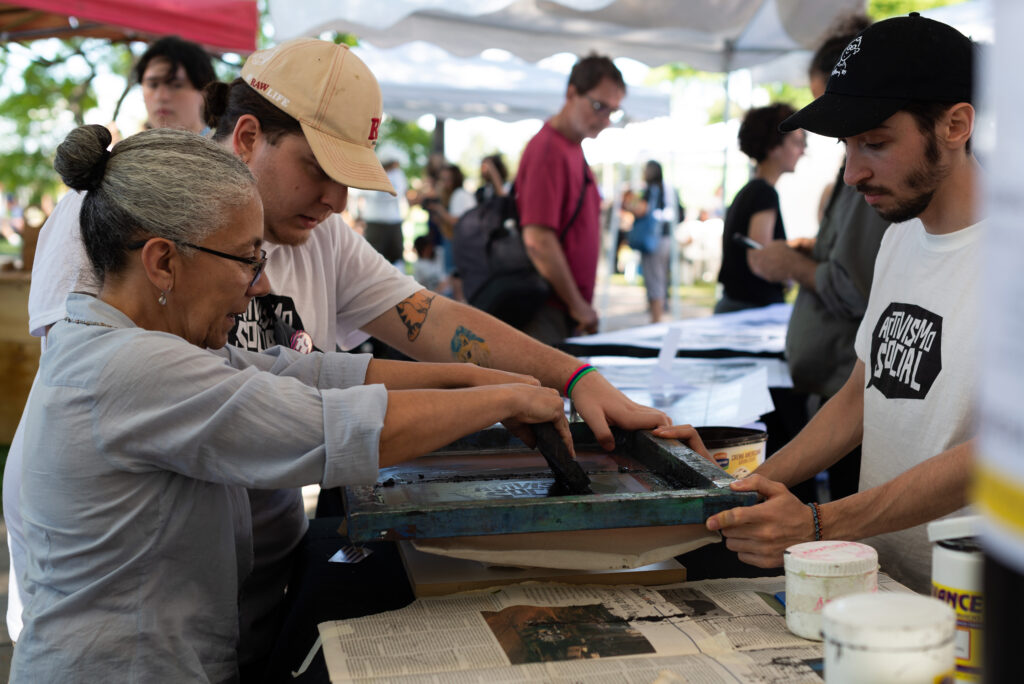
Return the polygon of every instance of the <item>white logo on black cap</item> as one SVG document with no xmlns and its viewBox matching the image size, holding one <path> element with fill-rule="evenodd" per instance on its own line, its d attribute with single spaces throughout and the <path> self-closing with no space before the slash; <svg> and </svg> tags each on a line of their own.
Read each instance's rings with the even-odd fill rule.
<svg viewBox="0 0 1024 684">
<path fill-rule="evenodd" d="M 840 58 L 833 69 L 830 75 L 845 75 L 847 72 L 847 60 L 851 57 L 859 52 L 862 38 L 863 37 L 859 36 L 852 40 L 844 50 Z"/>
</svg>

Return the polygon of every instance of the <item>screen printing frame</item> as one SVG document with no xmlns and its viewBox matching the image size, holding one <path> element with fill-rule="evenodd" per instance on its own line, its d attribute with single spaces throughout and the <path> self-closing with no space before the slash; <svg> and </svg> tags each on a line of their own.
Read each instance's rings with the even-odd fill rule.
<svg viewBox="0 0 1024 684">
<path fill-rule="evenodd" d="M 343 487 L 348 537 L 357 544 L 382 539 L 414 539 L 703 523 L 711 515 L 730 508 L 756 504 L 756 492 L 733 492 L 728 485 L 734 478 L 678 441 L 661 439 L 646 431 L 629 432 L 613 429 L 617 445 L 610 454 L 603 452 L 585 423 L 571 424 L 578 459 L 593 481 L 595 494 L 564 495 L 544 459 L 503 428 L 491 428 L 468 436 L 424 457 L 380 470 L 376 485 Z M 524 496 L 501 491 L 511 486 L 531 493 Z M 620 489 L 610 492 L 602 481 Z M 500 462 L 502 468 L 485 467 Z"/>
</svg>

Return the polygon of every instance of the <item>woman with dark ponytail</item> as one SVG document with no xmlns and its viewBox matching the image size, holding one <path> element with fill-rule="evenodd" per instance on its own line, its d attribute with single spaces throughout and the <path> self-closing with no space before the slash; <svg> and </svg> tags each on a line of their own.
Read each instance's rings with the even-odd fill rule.
<svg viewBox="0 0 1024 684">
<path fill-rule="evenodd" d="M 723 233 L 722 262 L 718 280 L 723 285 L 723 293 L 715 307 L 715 313 L 723 313 L 783 302 L 784 288 L 782 284 L 770 282 L 758 276 L 751 268 L 750 244 L 763 245 L 773 240 L 785 240 L 786 235 L 775 185 L 782 174 L 792 172 L 805 149 L 805 133 L 801 130 L 785 133 L 778 131 L 778 125 L 795 111 L 788 104 L 779 103 L 749 110 L 745 115 L 738 134 L 739 147 L 754 163 L 752 178 L 736 195 L 726 214 Z"/>
</svg>

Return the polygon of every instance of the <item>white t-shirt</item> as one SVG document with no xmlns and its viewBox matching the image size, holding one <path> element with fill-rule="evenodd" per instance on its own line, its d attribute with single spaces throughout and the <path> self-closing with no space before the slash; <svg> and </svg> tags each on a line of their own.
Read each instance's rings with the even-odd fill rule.
<svg viewBox="0 0 1024 684">
<path fill-rule="evenodd" d="M 422 288 L 415 280 L 399 272 L 336 215 L 329 217 L 301 246 L 266 245 L 268 256 L 266 271 L 272 294 L 262 299 L 277 318 L 289 324 L 299 322 L 313 344 L 321 350 L 352 349 L 368 337 L 358 329 Z M 79 216 L 84 193 L 71 192 L 61 199 L 39 234 L 29 299 L 30 333 L 42 337 L 47 326 L 66 316 L 65 299 L 71 290 L 95 294 L 99 290 L 81 239 Z M 253 580 L 267 587 L 284 578 L 260 576 L 260 569 L 277 567 L 303 535 L 307 524 L 299 490 L 249 490 L 253 519 L 265 523 L 254 526 L 255 552 Z M 24 540 L 20 510 L 20 486 L 22 463 L 20 422 L 4 470 L 3 504 L 11 562 L 7 624 L 12 639 L 16 639 L 21 629 L 18 579 L 25 566 Z M 273 345 L 272 333 L 256 334 L 261 324 L 254 321 L 261 303 L 255 299 L 233 333 L 239 346 L 259 352 Z M 252 597 L 261 603 L 268 597 Z M 248 619 L 243 605 L 243 620 Z"/>
<path fill-rule="evenodd" d="M 29 301 L 29 329 L 33 336 L 44 337 L 45 328 L 66 315 L 65 300 L 68 293 L 76 290 L 94 294 L 98 291 L 98 285 L 93 275 L 80 233 L 79 219 L 84 193 L 72 191 L 66 194 L 57 204 L 40 231 L 33 265 Z"/>
<path fill-rule="evenodd" d="M 975 433 L 976 348 L 980 239 L 984 222 L 947 235 L 930 235 L 918 219 L 890 227 L 883 237 L 876 262 L 868 306 L 858 332 L 855 347 L 858 358 L 865 364 L 864 423 L 860 491 L 883 484 L 923 461 L 972 438 Z M 882 569 L 916 591 L 929 591 L 931 550 L 924 525 L 865 540 L 878 549 Z"/>
<path fill-rule="evenodd" d="M 403 208 L 405 204 L 405 196 L 408 186 L 406 178 L 401 168 L 394 168 L 386 173 L 396 193 L 395 197 L 383 191 L 350 190 L 350 196 L 355 192 L 362 200 L 362 207 L 359 213 L 359 217 L 368 222 L 391 224 L 401 223 L 403 219 Z"/>
<path fill-rule="evenodd" d="M 461 217 L 463 214 L 476 206 L 476 200 L 473 194 L 462 188 L 456 188 L 453 192 L 449 200 L 448 212 L 456 218 Z"/>
<path fill-rule="evenodd" d="M 268 260 L 266 273 L 270 281 L 271 295 L 252 302 L 230 338 L 232 344 L 255 352 L 273 346 L 272 331 L 266 330 L 267 323 L 257 310 L 270 303 L 277 318 L 283 320 L 293 329 L 306 331 L 317 349 L 327 351 L 352 349 L 367 338 L 360 328 L 422 288 L 414 279 L 399 272 L 337 215 L 333 215 L 314 230 L 307 242 L 297 246 L 267 244 Z"/>
<path fill-rule="evenodd" d="M 426 288 L 439 293 L 440 284 L 446 277 L 444 266 L 440 259 L 436 257 L 432 259 L 424 258 L 420 258 L 415 262 L 413 276 L 415 280 Z"/>
</svg>

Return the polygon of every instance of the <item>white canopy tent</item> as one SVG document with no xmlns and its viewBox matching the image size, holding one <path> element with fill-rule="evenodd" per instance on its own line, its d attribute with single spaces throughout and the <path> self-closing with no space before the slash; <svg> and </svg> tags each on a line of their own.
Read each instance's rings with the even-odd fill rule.
<svg viewBox="0 0 1024 684">
<path fill-rule="evenodd" d="M 388 116 L 404 120 L 413 120 L 428 112 L 440 118 L 460 119 L 477 116 L 485 116 L 504 121 L 517 121 L 525 119 L 546 119 L 559 110 L 564 101 L 568 77 L 566 73 L 541 67 L 504 52 L 493 50 L 480 57 L 466 58 L 455 57 L 436 45 L 419 40 L 384 50 L 365 43 L 353 49 L 380 80 L 384 109 Z M 630 85 L 626 112 L 628 120 L 643 120 L 669 115 L 670 92 Z"/>
<path fill-rule="evenodd" d="M 583 54 L 595 51 L 615 57 L 629 57 L 653 66 L 678 61 L 702 70 L 726 72 L 767 62 L 796 49 L 813 48 L 840 14 L 864 10 L 865 0 L 628 0 L 391 0 L 385 4 L 372 0 L 269 0 L 268 5 L 276 37 L 281 40 L 330 31 L 347 32 L 382 48 L 424 39 L 460 56 L 476 55 L 489 48 L 502 48 L 532 62 L 562 51 Z"/>
</svg>

